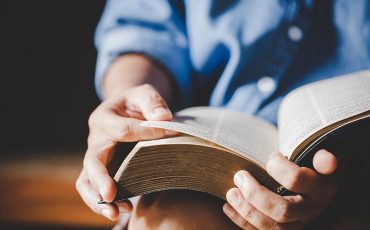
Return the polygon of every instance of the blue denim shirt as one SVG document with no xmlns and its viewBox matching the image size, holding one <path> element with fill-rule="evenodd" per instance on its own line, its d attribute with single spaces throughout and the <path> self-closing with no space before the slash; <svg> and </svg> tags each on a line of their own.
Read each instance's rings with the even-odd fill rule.
<svg viewBox="0 0 370 230">
<path fill-rule="evenodd" d="M 155 59 L 170 71 L 179 88 L 179 106 L 184 107 L 205 104 L 216 106 L 221 106 L 259 116 L 276 124 L 277 111 L 282 98 L 291 90 L 304 84 L 333 76 L 370 68 L 370 0 L 334 0 L 330 1 L 288 0 L 188 0 L 181 1 L 161 0 L 110 0 L 107 4 L 96 32 L 96 45 L 98 49 L 98 57 L 96 75 L 97 94 L 101 95 L 101 85 L 104 74 L 111 62 L 121 54 L 131 52 L 143 53 Z"/>
</svg>

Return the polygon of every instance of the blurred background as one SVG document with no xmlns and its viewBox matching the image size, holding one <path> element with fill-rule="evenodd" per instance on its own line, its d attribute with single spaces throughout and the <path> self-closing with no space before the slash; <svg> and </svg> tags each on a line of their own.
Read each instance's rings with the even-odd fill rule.
<svg viewBox="0 0 370 230">
<path fill-rule="evenodd" d="M 96 215 L 85 206 L 75 190 L 74 183 L 81 168 L 88 133 L 87 118 L 99 102 L 94 90 L 93 82 L 96 54 L 93 42 L 94 31 L 103 9 L 105 2 L 100 0 L 58 1 L 39 0 L 31 1 L 3 0 L 0 4 L 0 71 L 1 75 L 0 106 L 0 159 L 0 229 L 108 229 L 112 223 Z"/>
<path fill-rule="evenodd" d="M 2 0 L 0 6 L 0 123 L 0 229 L 110 229 L 113 223 L 93 213 L 82 201 L 75 189 L 75 181 L 81 169 L 88 131 L 87 120 L 90 114 L 99 103 L 93 84 L 96 58 L 96 52 L 93 42 L 95 29 L 106 1 L 96 0 L 68 0 L 60 1 L 40 0 L 26 1 Z M 349 201 L 333 208 L 350 212 L 354 218 L 352 223 L 358 223 L 357 219 L 369 221 L 369 203 L 352 201 L 352 197 Z M 368 190 L 358 189 L 359 185 L 366 184 L 366 175 L 349 177 L 355 186 L 346 186 L 348 190 L 353 191 L 360 200 L 364 197 L 368 197 Z M 362 229 L 352 224 L 350 228 L 344 225 L 339 229 Z M 344 208 L 350 204 L 353 208 Z M 365 209 L 359 209 L 360 203 Z"/>
</svg>

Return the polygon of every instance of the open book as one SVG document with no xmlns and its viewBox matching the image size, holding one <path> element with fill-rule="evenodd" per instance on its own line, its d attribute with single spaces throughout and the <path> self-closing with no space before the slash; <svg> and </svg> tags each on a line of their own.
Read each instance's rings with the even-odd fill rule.
<svg viewBox="0 0 370 230">
<path fill-rule="evenodd" d="M 144 121 L 143 126 L 168 129 L 180 132 L 180 136 L 148 141 L 142 141 L 137 144 L 122 163 L 114 178 L 118 185 L 118 199 L 127 198 L 156 191 L 171 189 L 187 189 L 206 192 L 224 199 L 227 190 L 233 187 L 233 174 L 242 169 L 247 170 L 259 180 L 263 185 L 276 192 L 282 192 L 283 188 L 266 173 L 265 166 L 270 154 L 278 150 L 291 160 L 298 163 L 310 156 L 312 151 L 317 150 L 321 143 L 333 134 L 342 131 L 346 133 L 351 124 L 367 125 L 369 132 L 370 104 L 370 71 L 364 71 L 320 81 L 303 86 L 289 93 L 284 99 L 279 109 L 278 120 L 278 129 L 273 125 L 259 118 L 214 107 L 194 107 L 177 112 L 173 121 Z M 352 130 L 346 139 L 356 139 Z"/>
</svg>

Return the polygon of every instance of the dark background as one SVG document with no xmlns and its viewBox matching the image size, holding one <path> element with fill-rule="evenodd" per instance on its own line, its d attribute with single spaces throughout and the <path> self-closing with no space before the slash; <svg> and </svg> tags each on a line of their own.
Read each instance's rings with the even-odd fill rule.
<svg viewBox="0 0 370 230">
<path fill-rule="evenodd" d="M 108 229 L 114 224 L 95 214 L 84 204 L 75 189 L 74 183 L 80 171 L 88 132 L 87 121 L 89 115 L 99 103 L 93 84 L 96 58 L 96 52 L 93 42 L 94 32 L 104 7 L 105 1 L 99 0 L 1 0 L 0 5 L 0 156 L 0 229 Z M 363 200 L 370 193 L 365 189 L 356 189 L 360 187 L 366 187 L 363 182 L 364 177 L 354 176 L 353 185 L 343 183 L 357 195 L 351 197 L 348 203 L 341 201 L 342 206 L 332 206 L 333 209 L 344 211 L 344 217 L 348 216 L 346 211 L 350 210 L 353 223 L 360 223 L 364 220 L 368 222 L 369 201 Z M 342 226 L 342 229 L 365 229 L 352 226 Z M 342 208 L 348 205 L 356 206 L 352 208 Z M 5 160 L 4 154 L 9 155 L 9 159 Z M 338 220 L 345 219 L 334 216 Z M 33 155 L 27 152 L 37 152 Z"/>
<path fill-rule="evenodd" d="M 49 149 L 61 149 L 84 148 L 88 131 L 87 122 L 88 116 L 99 103 L 93 84 L 96 52 L 93 41 L 94 31 L 103 9 L 105 2 L 100 0 L 56 1 L 41 0 L 33 1 L 21 1 L 8 0 L 0 2 L 0 72 L 1 76 L 0 105 L 0 154 L 9 150 Z"/>
</svg>

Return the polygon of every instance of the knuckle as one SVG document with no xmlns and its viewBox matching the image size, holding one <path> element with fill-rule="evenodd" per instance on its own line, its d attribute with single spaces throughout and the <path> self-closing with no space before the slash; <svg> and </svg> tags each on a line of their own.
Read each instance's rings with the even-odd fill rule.
<svg viewBox="0 0 370 230">
<path fill-rule="evenodd" d="M 243 218 L 245 218 L 247 220 L 253 219 L 255 215 L 255 211 L 253 207 L 251 206 L 249 206 L 245 208 L 245 210 L 243 214 Z"/>
<path fill-rule="evenodd" d="M 90 128 L 95 126 L 96 124 L 96 117 L 95 119 L 96 116 L 94 111 L 93 114 L 92 112 L 88 119 L 88 125 Z"/>
<path fill-rule="evenodd" d="M 248 192 L 246 200 L 251 203 L 253 203 L 256 195 L 257 194 L 261 192 L 262 188 L 261 187 L 263 186 L 258 185 L 256 186 L 252 186 L 249 188 L 249 192 Z"/>
<path fill-rule="evenodd" d="M 292 190 L 297 187 L 299 183 L 302 179 L 304 177 L 304 173 L 303 170 L 299 169 L 289 174 L 285 177 L 284 186 L 286 188 L 289 190 Z"/>
<path fill-rule="evenodd" d="M 273 214 L 273 219 L 277 221 L 277 223 L 284 223 L 289 221 L 290 212 L 291 206 L 289 202 L 287 201 L 280 201 L 276 206 L 274 211 Z"/>
<path fill-rule="evenodd" d="M 150 94 L 146 99 L 144 103 L 148 105 L 163 105 L 164 103 L 164 102 L 162 98 L 159 94 L 160 93 L 154 92 Z"/>
<path fill-rule="evenodd" d="M 88 124 L 89 128 L 93 128 L 94 127 L 99 126 L 99 123 L 100 125 L 102 119 L 101 119 L 105 114 L 106 108 L 104 108 L 104 102 L 98 106 L 89 116 L 88 120 Z"/>
<path fill-rule="evenodd" d="M 149 96 L 151 97 L 149 97 L 151 102 L 156 103 L 162 103 L 163 101 L 162 97 L 157 93 L 153 93 L 153 94 Z"/>
<path fill-rule="evenodd" d="M 117 136 L 121 139 L 123 139 L 131 135 L 133 132 L 132 121 L 131 123 L 129 119 L 124 119 L 126 120 L 121 123 L 123 124 L 121 124 L 119 129 L 117 129 Z"/>
<path fill-rule="evenodd" d="M 241 228 L 245 230 L 250 229 L 256 229 L 254 228 L 250 225 L 248 221 L 244 220 L 243 219 L 240 225 Z"/>
<path fill-rule="evenodd" d="M 147 100 L 147 102 L 162 102 L 163 100 L 161 96 L 158 92 L 152 85 L 148 84 L 145 84 L 141 86 L 143 90 L 149 91 L 147 95 L 148 95 Z"/>
<path fill-rule="evenodd" d="M 80 192 L 83 185 L 82 184 L 81 178 L 78 178 L 75 183 L 75 189 L 79 192 Z"/>
</svg>

